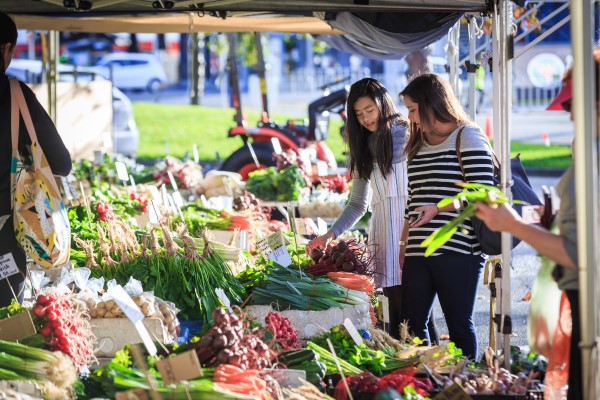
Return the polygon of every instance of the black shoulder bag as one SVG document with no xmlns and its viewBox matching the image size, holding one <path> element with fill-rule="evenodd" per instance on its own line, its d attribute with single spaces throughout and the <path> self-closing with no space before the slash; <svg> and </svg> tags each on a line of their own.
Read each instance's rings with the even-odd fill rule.
<svg viewBox="0 0 600 400">
<path fill-rule="evenodd" d="M 536 193 L 532 188 L 522 163 L 519 154 L 510 160 L 512 183 L 511 188 L 512 198 L 531 205 L 540 205 L 542 204 Z M 482 252 L 489 255 L 497 255 L 502 253 L 501 242 L 501 233 L 490 230 L 482 221 L 475 217 L 471 217 L 474 232 L 479 242 Z M 500 172 L 501 171 L 500 164 L 495 154 L 492 149 L 493 165 L 493 177 L 494 185 L 499 186 L 501 181 Z M 456 136 L 456 154 L 463 177 L 463 179 L 466 183 L 465 173 L 460 154 L 460 144 L 462 129 Z M 513 208 L 521 215 L 522 208 L 523 204 L 513 204 Z M 512 249 L 520 243 L 519 239 L 512 237 Z"/>
</svg>

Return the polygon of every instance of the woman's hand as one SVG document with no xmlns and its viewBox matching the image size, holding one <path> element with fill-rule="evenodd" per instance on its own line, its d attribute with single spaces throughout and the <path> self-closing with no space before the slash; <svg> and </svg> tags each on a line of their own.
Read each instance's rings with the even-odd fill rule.
<svg viewBox="0 0 600 400">
<path fill-rule="evenodd" d="M 416 213 L 417 212 L 421 214 L 417 218 L 411 217 L 409 220 L 409 227 L 418 227 L 423 225 L 427 223 L 436 216 L 439 212 L 438 208 L 436 204 L 428 204 L 415 208 Z"/>
<path fill-rule="evenodd" d="M 306 252 L 306 254 L 310 254 L 310 250 L 313 248 L 320 248 L 325 249 L 325 248 L 329 242 L 335 238 L 333 232 L 329 231 L 323 235 L 317 237 L 308 242 L 305 248 Z"/>
<path fill-rule="evenodd" d="M 511 232 L 521 220 L 521 218 L 513 208 L 504 204 L 501 204 L 496 207 L 493 207 L 481 202 L 476 202 L 476 217 L 483 221 L 489 229 L 496 232 L 501 231 Z"/>
</svg>

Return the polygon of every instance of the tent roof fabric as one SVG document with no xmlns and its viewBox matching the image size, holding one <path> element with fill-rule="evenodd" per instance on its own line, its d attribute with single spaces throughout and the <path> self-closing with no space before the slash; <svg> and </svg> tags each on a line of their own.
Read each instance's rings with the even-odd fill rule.
<svg viewBox="0 0 600 400">
<path fill-rule="evenodd" d="M 119 32 L 140 33 L 178 33 L 201 32 L 287 32 L 338 35 L 343 33 L 334 29 L 325 22 L 315 17 L 287 17 L 283 16 L 265 17 L 233 17 L 224 19 L 207 16 L 201 17 L 195 13 L 175 13 L 166 15 L 150 15 L 130 17 L 124 16 L 72 18 L 49 16 L 12 15 L 16 24 L 20 29 L 39 30 L 55 30 L 67 32 L 84 32 L 107 33 Z"/>
<path fill-rule="evenodd" d="M 0 9 L 6 13 L 15 14 L 53 14 L 58 17 L 60 14 L 69 13 L 80 16 L 95 14 L 107 14 L 118 15 L 164 12 L 162 11 L 183 12 L 189 11 L 229 13 L 244 12 L 298 12 L 329 11 L 333 12 L 350 11 L 356 12 L 425 11 L 431 12 L 440 11 L 447 11 L 478 12 L 485 11 L 488 7 L 486 0 L 284 0 L 130 0 L 0 0 Z M 67 8 L 64 4 L 70 3 L 71 7 Z"/>
</svg>

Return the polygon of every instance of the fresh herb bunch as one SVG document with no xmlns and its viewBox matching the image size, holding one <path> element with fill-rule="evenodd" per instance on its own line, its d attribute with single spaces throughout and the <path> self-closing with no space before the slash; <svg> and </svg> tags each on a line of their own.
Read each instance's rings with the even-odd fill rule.
<svg viewBox="0 0 600 400">
<path fill-rule="evenodd" d="M 11 299 L 11 304 L 5 307 L 0 308 L 0 319 L 4 319 L 8 316 L 12 316 L 16 314 L 21 313 L 23 310 L 22 306 L 14 299 Z"/>
<path fill-rule="evenodd" d="M 483 202 L 489 205 L 496 205 L 509 203 L 509 199 L 502 192 L 498 187 L 483 184 L 469 183 L 456 183 L 464 189 L 453 197 L 443 199 L 436 204 L 439 209 L 453 203 L 457 210 L 461 208 L 461 204 L 468 203 L 456 217 L 441 227 L 437 229 L 421 243 L 421 247 L 426 247 L 425 256 L 429 256 L 448 241 L 459 228 L 465 230 L 460 226 L 466 219 L 475 216 L 477 202 Z M 518 204 L 518 199 L 513 202 Z"/>
</svg>

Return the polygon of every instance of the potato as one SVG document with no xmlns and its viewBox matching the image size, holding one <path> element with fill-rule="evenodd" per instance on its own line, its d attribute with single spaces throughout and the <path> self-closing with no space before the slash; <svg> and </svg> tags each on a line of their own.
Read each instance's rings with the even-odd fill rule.
<svg viewBox="0 0 600 400">
<path fill-rule="evenodd" d="M 114 300 L 110 300 L 106 301 L 106 306 L 105 306 L 107 310 L 110 310 L 116 307 L 116 302 L 115 304 Z"/>
<path fill-rule="evenodd" d="M 97 318 L 98 318 L 98 312 L 96 308 L 94 308 L 90 310 L 90 316 L 92 319 Z"/>
<path fill-rule="evenodd" d="M 115 315 L 111 312 L 109 311 L 104 314 L 104 318 L 115 318 Z"/>
<path fill-rule="evenodd" d="M 134 302 L 137 306 L 141 307 L 142 304 L 145 303 L 145 299 L 141 296 L 134 296 L 132 298 Z"/>
<path fill-rule="evenodd" d="M 106 303 L 104 302 L 99 302 L 98 304 L 97 302 L 96 308 L 100 310 L 101 308 L 101 310 L 105 310 L 106 308 Z"/>
</svg>

